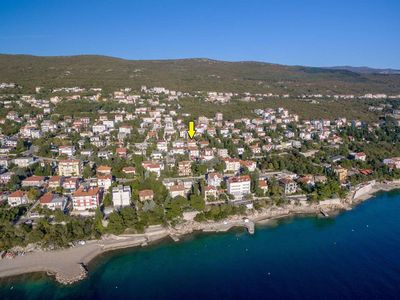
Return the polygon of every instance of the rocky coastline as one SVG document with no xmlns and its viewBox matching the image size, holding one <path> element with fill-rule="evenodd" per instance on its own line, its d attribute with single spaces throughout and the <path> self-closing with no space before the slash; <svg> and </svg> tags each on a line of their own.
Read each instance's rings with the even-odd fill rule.
<svg viewBox="0 0 400 300">
<path fill-rule="evenodd" d="M 55 279 L 59 283 L 65 285 L 72 284 L 85 278 L 88 274 L 87 265 L 96 257 L 106 252 L 126 248 L 144 246 L 168 237 L 175 241 L 179 241 L 182 237 L 195 232 L 225 232 L 234 227 L 245 227 L 251 235 L 255 232 L 255 224 L 297 215 L 313 215 L 317 214 L 325 217 L 343 210 L 349 210 L 358 204 L 372 197 L 378 191 L 388 191 L 400 188 L 400 182 L 385 182 L 381 183 L 369 182 L 358 186 L 351 191 L 345 199 L 326 200 L 316 204 L 304 205 L 292 204 L 281 207 L 272 207 L 244 216 L 234 216 L 220 222 L 211 222 L 201 223 L 190 221 L 179 224 L 173 228 L 164 228 L 160 226 L 154 226 L 150 228 L 143 234 L 108 235 L 99 240 L 88 241 L 83 245 L 79 245 L 71 248 L 53 251 L 36 251 L 10 259 L 0 259 L 0 278 L 20 275 L 30 273 L 44 272 Z"/>
</svg>

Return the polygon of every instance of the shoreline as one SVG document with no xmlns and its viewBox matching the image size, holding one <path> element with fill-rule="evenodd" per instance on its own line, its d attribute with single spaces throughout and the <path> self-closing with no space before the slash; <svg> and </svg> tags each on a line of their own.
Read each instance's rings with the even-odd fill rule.
<svg viewBox="0 0 400 300">
<path fill-rule="evenodd" d="M 254 234 L 255 224 L 265 224 L 272 221 L 299 215 L 310 215 L 331 214 L 335 216 L 343 210 L 351 210 L 359 204 L 373 197 L 377 193 L 382 191 L 387 192 L 400 188 L 400 181 L 379 183 L 371 182 L 357 186 L 345 199 L 335 202 L 323 201 L 319 203 L 305 206 L 291 204 L 284 207 L 271 207 L 247 216 L 233 216 L 225 220 L 218 222 L 199 223 L 191 221 L 179 224 L 174 228 L 164 228 L 160 226 L 151 226 L 142 234 L 107 235 L 98 240 L 91 240 L 82 245 L 60 250 L 48 251 L 38 251 L 30 252 L 12 259 L 0 259 L 0 278 L 4 278 L 36 273 L 44 273 L 53 278 L 60 284 L 67 285 L 83 280 L 88 274 L 87 266 L 103 254 L 116 250 L 141 246 L 143 247 L 169 238 L 176 242 L 188 235 L 197 232 L 225 232 L 235 227 L 247 228 L 249 234 Z"/>
</svg>

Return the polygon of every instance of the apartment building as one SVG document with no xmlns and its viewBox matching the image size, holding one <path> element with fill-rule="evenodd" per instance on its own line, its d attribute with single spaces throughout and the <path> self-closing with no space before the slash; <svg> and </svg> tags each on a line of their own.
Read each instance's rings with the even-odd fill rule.
<svg viewBox="0 0 400 300">
<path fill-rule="evenodd" d="M 182 162 L 178 162 L 178 172 L 179 176 L 190 176 L 192 174 L 191 167 L 191 162 L 189 161 L 180 161 Z"/>
<path fill-rule="evenodd" d="M 250 186 L 251 188 L 251 183 L 250 176 L 248 175 L 244 175 L 242 176 L 238 176 L 230 177 L 227 182 L 227 192 L 235 197 L 235 199 L 241 199 L 246 195 L 251 193 Z"/>
<path fill-rule="evenodd" d="M 284 191 L 284 194 L 292 194 L 296 192 L 297 190 L 297 184 L 293 179 L 289 178 L 283 178 L 279 180 L 279 183 L 282 187 Z"/>
<path fill-rule="evenodd" d="M 73 208 L 74 210 L 81 211 L 92 209 L 96 209 L 99 205 L 101 201 L 101 193 L 100 188 L 96 187 L 94 188 L 81 188 L 72 194 Z"/>
<path fill-rule="evenodd" d="M 225 172 L 236 172 L 240 170 L 241 164 L 240 166 L 240 161 L 239 159 L 231 158 L 225 158 L 224 161 L 226 166 L 225 168 Z"/>
<path fill-rule="evenodd" d="M 60 160 L 58 166 L 58 172 L 60 176 L 68 177 L 77 176 L 81 176 L 82 174 L 82 165 L 80 161 L 81 160 L 76 160 L 70 159 L 68 160 Z"/>
</svg>

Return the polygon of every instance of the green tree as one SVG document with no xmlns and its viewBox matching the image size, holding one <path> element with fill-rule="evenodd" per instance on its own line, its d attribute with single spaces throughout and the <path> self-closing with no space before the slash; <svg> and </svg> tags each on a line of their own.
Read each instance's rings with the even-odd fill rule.
<svg viewBox="0 0 400 300">
<path fill-rule="evenodd" d="M 109 215 L 109 219 L 108 228 L 107 226 L 108 231 L 115 234 L 122 234 L 125 228 L 123 219 L 119 213 L 114 211 Z"/>
<path fill-rule="evenodd" d="M 34 201 L 38 198 L 40 193 L 39 192 L 37 189 L 33 188 L 31 189 L 27 192 L 27 196 L 30 201 Z"/>
<path fill-rule="evenodd" d="M 121 209 L 120 212 L 121 215 L 125 226 L 129 228 L 134 228 L 138 220 L 137 219 L 136 211 L 133 207 L 129 206 L 128 206 Z"/>
<path fill-rule="evenodd" d="M 102 223 L 103 219 L 103 214 L 99 208 L 97 208 L 95 213 L 94 224 L 94 230 L 97 234 L 97 236 L 99 236 L 103 233 L 105 229 Z"/>
<path fill-rule="evenodd" d="M 192 195 L 190 198 L 190 203 L 191 207 L 195 210 L 201 211 L 205 209 L 205 202 L 203 197 L 199 195 Z"/>
<path fill-rule="evenodd" d="M 112 205 L 112 198 L 111 193 L 106 193 L 103 199 L 103 203 L 104 207 L 107 207 Z"/>
</svg>

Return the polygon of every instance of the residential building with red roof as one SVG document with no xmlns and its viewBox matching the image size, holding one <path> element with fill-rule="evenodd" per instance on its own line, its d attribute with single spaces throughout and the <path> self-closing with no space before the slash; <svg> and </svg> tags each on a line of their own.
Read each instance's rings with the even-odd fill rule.
<svg viewBox="0 0 400 300">
<path fill-rule="evenodd" d="M 69 177 L 77 176 L 81 176 L 82 174 L 82 163 L 78 160 L 70 159 L 68 160 L 60 160 L 58 166 L 58 172 L 60 176 Z"/>
<path fill-rule="evenodd" d="M 217 198 L 218 192 L 217 188 L 214 186 L 206 186 L 204 190 L 205 197 L 206 199 L 212 196 L 212 197 Z"/>
<path fill-rule="evenodd" d="M 148 189 L 144 190 L 142 190 L 138 192 L 139 198 L 140 201 L 153 200 L 154 196 L 154 192 L 152 190 Z"/>
<path fill-rule="evenodd" d="M 184 185 L 180 184 L 176 184 L 178 185 L 174 185 L 170 187 L 169 186 L 169 191 L 172 198 L 179 196 L 185 197 L 186 196 L 185 189 Z"/>
<path fill-rule="evenodd" d="M 77 190 L 79 186 L 79 182 L 80 182 L 79 178 L 75 177 L 71 177 L 69 178 L 65 178 L 62 185 L 63 189 L 64 189 L 70 192 L 73 192 Z"/>
<path fill-rule="evenodd" d="M 216 172 L 212 172 L 207 174 L 207 184 L 210 186 L 218 187 L 220 186 L 222 181 L 223 181 L 223 175 L 220 173 Z"/>
<path fill-rule="evenodd" d="M 51 176 L 48 181 L 48 187 L 51 188 L 57 188 L 62 186 L 64 180 L 63 176 Z"/>
<path fill-rule="evenodd" d="M 44 185 L 45 181 L 45 177 L 43 176 L 30 176 L 22 181 L 21 185 L 24 187 L 40 187 Z"/>
<path fill-rule="evenodd" d="M 19 190 L 9 194 L 7 200 L 9 205 L 13 207 L 21 205 L 26 204 L 29 202 L 27 197 L 25 193 L 23 191 Z"/>
<path fill-rule="evenodd" d="M 128 175 L 135 175 L 136 173 L 136 168 L 134 167 L 124 167 L 123 169 L 122 167 L 122 172 Z"/>
<path fill-rule="evenodd" d="M 98 167 L 97 166 L 96 172 L 100 175 L 111 175 L 112 173 L 112 168 L 108 166 L 102 165 Z"/>
<path fill-rule="evenodd" d="M 227 192 L 235 197 L 235 199 L 241 199 L 246 195 L 251 193 L 251 188 L 250 190 L 251 184 L 251 180 L 249 175 L 244 175 L 242 176 L 234 176 L 229 178 L 227 182 Z"/>
<path fill-rule="evenodd" d="M 101 201 L 102 194 L 100 188 L 96 187 L 94 188 L 86 188 L 88 189 L 81 188 L 72 194 L 73 209 L 79 211 L 94 209 L 96 209 L 99 205 Z"/>
<path fill-rule="evenodd" d="M 64 211 L 65 208 L 67 203 L 67 198 L 64 196 L 57 194 L 49 192 L 39 198 L 39 202 L 42 207 L 46 207 L 52 210 L 59 209 L 63 211 Z"/>
<path fill-rule="evenodd" d="M 281 178 L 279 181 L 279 185 L 281 185 L 283 189 L 285 194 L 292 194 L 296 192 L 297 190 L 297 184 L 293 179 L 284 177 L 286 178 Z"/>
<path fill-rule="evenodd" d="M 127 156 L 127 149 L 125 148 L 116 148 L 116 153 L 118 157 L 122 158 L 126 158 Z"/>
<path fill-rule="evenodd" d="M 261 178 L 258 182 L 258 187 L 265 192 L 268 191 L 268 182 L 266 180 L 262 179 Z"/>
</svg>

